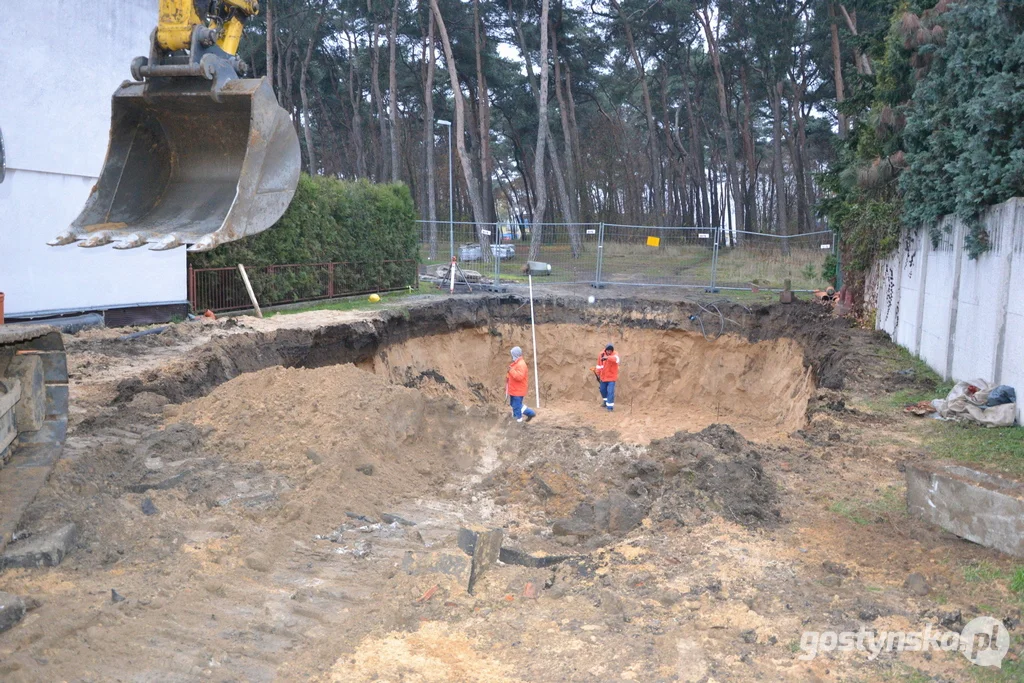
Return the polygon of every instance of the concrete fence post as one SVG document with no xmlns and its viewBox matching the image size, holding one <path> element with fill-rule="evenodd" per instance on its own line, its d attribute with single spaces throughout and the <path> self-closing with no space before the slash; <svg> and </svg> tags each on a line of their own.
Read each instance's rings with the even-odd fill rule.
<svg viewBox="0 0 1024 683">
<path fill-rule="evenodd" d="M 964 249 L 965 227 L 960 219 L 948 219 L 954 222 L 953 228 L 954 232 L 953 246 L 954 264 L 954 274 L 950 307 L 949 324 L 947 332 L 947 349 L 945 366 L 943 374 L 943 378 L 947 381 L 953 380 L 953 373 L 957 319 L 960 295 L 960 285 L 963 260 L 965 256 Z"/>
<path fill-rule="evenodd" d="M 923 329 L 925 322 L 924 313 L 925 309 L 928 272 L 928 257 L 930 249 L 930 239 L 925 229 L 919 229 L 916 248 L 918 260 L 920 264 L 920 277 L 919 286 L 914 347 L 912 351 L 915 356 L 920 357 L 922 350 Z"/>
<path fill-rule="evenodd" d="M 1014 201 L 1003 206 L 1002 220 L 999 231 L 999 239 L 996 245 L 996 249 L 999 256 L 997 311 L 993 358 L 993 368 L 992 381 L 996 384 L 1003 383 L 1003 366 L 1011 290 L 1011 283 L 1013 275 L 1014 245 L 1016 227 L 1022 213 L 1020 202 Z"/>
</svg>

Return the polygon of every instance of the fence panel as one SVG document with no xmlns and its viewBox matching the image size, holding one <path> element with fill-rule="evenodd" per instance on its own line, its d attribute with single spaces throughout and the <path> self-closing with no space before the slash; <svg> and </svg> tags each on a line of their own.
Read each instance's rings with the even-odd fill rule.
<svg viewBox="0 0 1024 683">
<path fill-rule="evenodd" d="M 714 253 L 715 228 L 630 226 L 605 223 L 603 233 L 603 258 L 601 266 L 601 281 L 610 284 L 649 286 L 707 287 L 711 284 Z"/>
<path fill-rule="evenodd" d="M 527 262 L 532 260 L 541 267 L 534 270 L 534 283 L 593 283 L 596 277 L 598 253 L 599 224 L 589 223 L 570 224 L 542 224 L 535 255 L 531 260 L 530 255 L 535 227 L 512 232 L 506 243 L 514 247 L 514 253 L 501 261 L 501 277 L 503 282 L 527 282 Z"/>
<path fill-rule="evenodd" d="M 337 262 L 309 264 L 290 264 L 247 268 L 247 273 L 260 306 L 270 306 L 367 293 L 391 291 L 418 286 L 417 261 L 410 260 L 391 260 L 372 263 Z M 189 299 L 194 311 L 210 310 L 219 312 L 251 308 L 251 302 L 237 268 L 213 268 L 209 269 L 189 269 Z"/>
<path fill-rule="evenodd" d="M 783 237 L 778 235 L 733 231 L 723 231 L 717 263 L 716 284 L 723 288 L 741 288 L 782 289 L 786 280 L 790 279 L 792 288 L 799 291 L 823 289 L 830 284 L 823 278 L 823 268 L 827 257 L 834 252 L 833 232 L 825 231 Z"/>
<path fill-rule="evenodd" d="M 478 271 L 486 278 L 498 280 L 505 284 L 514 284 L 527 281 L 527 266 L 536 231 L 527 224 L 497 223 L 479 224 L 481 230 L 488 231 L 489 254 L 481 249 L 475 223 L 437 224 L 436 245 L 432 250 L 429 237 L 430 223 L 421 220 L 421 260 L 420 273 L 436 277 L 439 268 L 446 269 L 452 252 L 451 234 L 455 234 L 454 253 L 463 269 Z M 544 265 L 533 273 L 538 282 L 576 283 L 594 281 L 597 267 L 599 223 L 562 224 L 542 224 L 533 261 Z"/>
<path fill-rule="evenodd" d="M 430 221 L 418 221 L 420 232 L 420 274 L 435 276 L 439 267 L 447 268 L 452 255 L 459 256 L 460 250 L 464 256 L 480 252 L 475 223 L 459 222 L 450 225 L 447 221 L 435 221 L 432 226 Z M 493 226 L 489 225 L 483 229 L 493 230 Z M 432 242 L 431 234 L 435 235 Z M 480 261 L 479 257 L 473 260 Z"/>
<path fill-rule="evenodd" d="M 788 278 L 796 291 L 822 289 L 828 285 L 822 273 L 826 260 L 835 250 L 833 232 L 825 231 L 787 236 L 705 227 L 647 226 L 591 224 L 543 224 L 534 259 L 543 265 L 545 276 L 535 276 L 535 283 L 603 283 L 615 285 L 743 289 L 782 289 Z M 439 267 L 446 268 L 453 250 L 464 269 L 477 271 L 486 278 L 513 285 L 525 281 L 533 233 L 529 225 L 483 224 L 479 228 L 489 232 L 490 249 L 487 255 L 481 250 L 476 226 L 471 223 L 437 223 L 436 246 L 431 257 L 428 235 L 429 224 L 422 221 L 421 274 L 436 276 Z M 454 251 L 451 247 L 451 232 L 455 237 Z"/>
</svg>

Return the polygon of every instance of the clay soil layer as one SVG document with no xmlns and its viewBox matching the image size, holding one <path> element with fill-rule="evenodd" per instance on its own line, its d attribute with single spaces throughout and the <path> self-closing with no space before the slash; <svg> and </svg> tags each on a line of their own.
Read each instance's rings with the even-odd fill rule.
<svg viewBox="0 0 1024 683">
<path fill-rule="evenodd" d="M 763 438 L 787 435 L 804 426 L 808 402 L 814 391 L 810 368 L 805 368 L 802 347 L 793 339 L 776 339 L 753 344 L 733 334 L 709 340 L 699 332 L 546 324 L 536 328 L 543 419 L 559 424 L 587 424 L 599 429 L 618 431 L 623 438 L 641 443 L 681 431 L 699 431 L 711 424 L 726 422 L 745 436 Z M 361 366 L 402 385 L 420 388 L 428 394 L 450 396 L 464 403 L 500 404 L 504 399 L 504 379 L 512 346 L 521 346 L 531 367 L 530 384 L 534 386 L 532 337 L 530 327 L 502 325 L 418 338 L 386 349 Z M 614 414 L 602 409 L 597 380 L 592 371 L 607 343 L 613 343 L 622 360 Z M 536 406 L 536 391 L 532 388 L 526 404 Z"/>
</svg>

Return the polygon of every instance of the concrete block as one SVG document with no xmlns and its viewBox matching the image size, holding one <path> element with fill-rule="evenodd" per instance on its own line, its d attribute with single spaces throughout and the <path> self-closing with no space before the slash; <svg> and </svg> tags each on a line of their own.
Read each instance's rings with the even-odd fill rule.
<svg viewBox="0 0 1024 683">
<path fill-rule="evenodd" d="M 21 393 L 21 389 L 20 382 L 16 379 L 11 378 L 5 380 L 0 377 L 0 416 L 14 409 L 20 399 Z"/>
<path fill-rule="evenodd" d="M 18 435 L 18 431 L 16 425 L 16 412 L 14 408 L 4 413 L 0 413 L 0 450 L 6 449 L 15 439 Z"/>
<path fill-rule="evenodd" d="M 20 621 L 25 615 L 27 608 L 25 602 L 19 596 L 4 592 L 0 592 L 0 633 L 10 629 Z"/>
<path fill-rule="evenodd" d="M 1024 557 L 1024 483 L 1007 477 L 958 465 L 925 464 L 906 466 L 908 512 L 970 541 L 1019 557 Z"/>
<path fill-rule="evenodd" d="M 66 438 L 67 428 L 67 416 L 59 419 L 46 419 L 39 430 L 27 432 L 20 432 L 18 438 L 18 444 L 27 445 L 63 444 Z"/>
<path fill-rule="evenodd" d="M 488 568 L 499 560 L 504 533 L 502 529 L 488 529 L 480 527 L 460 528 L 458 535 L 458 545 L 463 551 L 472 556 L 472 570 L 468 586 L 468 592 L 472 594 L 475 584 Z"/>
<path fill-rule="evenodd" d="M 45 383 L 50 384 L 66 384 L 68 381 L 68 373 L 66 355 L 64 351 L 42 351 L 34 350 L 31 353 L 39 357 L 43 365 L 44 379 Z"/>
<path fill-rule="evenodd" d="M 70 523 L 48 534 L 35 536 L 21 542 L 10 545 L 0 557 L 0 569 L 13 568 L 32 568 L 48 566 L 57 566 L 73 547 L 77 539 L 77 528 L 75 524 Z"/>
<path fill-rule="evenodd" d="M 46 397 L 44 383 L 44 371 L 42 359 L 38 355 L 29 353 L 17 353 L 11 361 L 7 370 L 7 376 L 17 378 L 21 385 L 21 397 L 16 407 L 16 421 L 19 431 L 34 431 L 40 429 L 45 418 L 45 405 Z"/>
<path fill-rule="evenodd" d="M 68 414 L 69 402 L 69 390 L 68 385 L 52 384 L 46 384 L 45 389 L 46 405 L 45 410 L 47 418 L 59 418 Z"/>
</svg>

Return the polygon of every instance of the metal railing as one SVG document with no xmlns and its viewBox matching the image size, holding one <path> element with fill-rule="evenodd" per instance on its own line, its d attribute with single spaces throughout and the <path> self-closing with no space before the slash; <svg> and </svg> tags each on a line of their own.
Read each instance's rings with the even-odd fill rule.
<svg viewBox="0 0 1024 683">
<path fill-rule="evenodd" d="M 555 224 L 540 225 L 491 223 L 484 224 L 436 222 L 435 240 L 432 246 L 428 221 L 421 221 L 420 273 L 423 278 L 440 278 L 446 271 L 453 253 L 464 270 L 477 271 L 482 278 L 504 285 L 515 285 L 525 281 L 528 270 L 535 275 L 534 283 L 584 283 L 594 285 L 658 286 L 715 289 L 782 289 L 788 279 L 796 292 L 825 288 L 823 269 L 827 256 L 835 251 L 834 233 L 825 231 L 788 236 L 707 227 L 641 226 L 601 223 Z"/>
<path fill-rule="evenodd" d="M 419 282 L 416 259 L 401 260 L 386 260 L 372 263 L 350 262 L 335 262 L 304 264 L 288 264 L 258 267 L 247 266 L 246 270 L 260 306 L 270 306 L 369 293 L 418 288 Z M 249 309 L 252 305 L 238 269 L 230 267 L 197 269 L 190 267 L 188 271 L 188 295 L 190 304 L 194 312 L 209 310 L 216 312 Z"/>
</svg>

